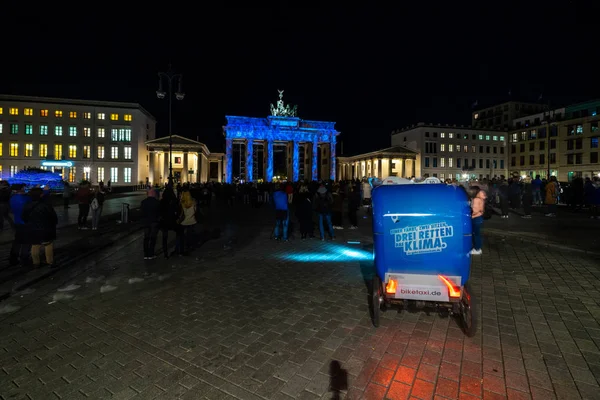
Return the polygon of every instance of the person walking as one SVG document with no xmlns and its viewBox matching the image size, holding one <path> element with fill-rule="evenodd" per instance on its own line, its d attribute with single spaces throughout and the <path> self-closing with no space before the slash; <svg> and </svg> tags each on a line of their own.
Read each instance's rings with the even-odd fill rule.
<svg viewBox="0 0 600 400">
<path fill-rule="evenodd" d="M 81 185 L 77 191 L 76 198 L 78 202 L 79 213 L 78 216 L 78 229 L 83 230 L 89 229 L 87 226 L 87 219 L 90 209 L 90 203 L 92 198 L 92 194 L 89 185 L 85 183 Z"/>
<path fill-rule="evenodd" d="M 99 187 L 93 195 L 93 198 L 90 204 L 90 208 L 92 215 L 92 230 L 97 230 L 102 212 L 105 199 L 105 193 L 102 187 Z"/>
</svg>

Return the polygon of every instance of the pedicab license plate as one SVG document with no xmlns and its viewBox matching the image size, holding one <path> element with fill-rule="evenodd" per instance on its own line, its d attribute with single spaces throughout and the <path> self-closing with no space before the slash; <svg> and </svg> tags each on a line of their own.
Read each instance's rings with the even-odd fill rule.
<svg viewBox="0 0 600 400">
<path fill-rule="evenodd" d="M 385 279 L 386 285 L 391 279 L 397 282 L 396 292 L 392 297 L 399 299 L 426 301 L 448 302 L 449 298 L 448 289 L 442 281 L 435 275 L 406 274 L 390 273 L 386 273 Z M 461 284 L 461 276 L 446 276 L 459 287 Z M 392 296 L 390 293 L 385 295 Z"/>
</svg>

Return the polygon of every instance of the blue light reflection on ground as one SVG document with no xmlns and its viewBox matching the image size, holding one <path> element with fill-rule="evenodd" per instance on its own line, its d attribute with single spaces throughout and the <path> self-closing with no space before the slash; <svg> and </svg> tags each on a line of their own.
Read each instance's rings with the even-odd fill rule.
<svg viewBox="0 0 600 400">
<path fill-rule="evenodd" d="M 369 261 L 373 260 L 373 253 L 360 248 L 333 243 L 328 243 L 314 250 L 315 251 L 297 252 L 294 254 L 286 254 L 278 255 L 279 258 L 296 262 L 338 262 L 361 261 Z"/>
</svg>

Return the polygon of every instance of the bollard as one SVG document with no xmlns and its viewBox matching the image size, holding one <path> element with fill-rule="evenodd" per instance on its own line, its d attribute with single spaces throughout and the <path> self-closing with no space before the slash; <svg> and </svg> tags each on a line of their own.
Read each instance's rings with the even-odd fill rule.
<svg viewBox="0 0 600 400">
<path fill-rule="evenodd" d="M 122 203 L 121 218 L 121 223 L 124 224 L 128 223 L 129 211 L 129 204 L 127 203 Z"/>
</svg>

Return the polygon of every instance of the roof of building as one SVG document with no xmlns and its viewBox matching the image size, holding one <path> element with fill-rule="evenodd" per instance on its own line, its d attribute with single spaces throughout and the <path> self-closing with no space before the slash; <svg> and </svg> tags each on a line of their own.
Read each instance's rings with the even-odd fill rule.
<svg viewBox="0 0 600 400">
<path fill-rule="evenodd" d="M 0 101 L 28 102 L 33 103 L 59 104 L 85 106 L 106 107 L 132 109 L 138 109 L 155 122 L 156 118 L 138 103 L 103 101 L 92 100 L 72 99 L 48 97 L 28 96 L 14 95 L 0 94 Z"/>
<path fill-rule="evenodd" d="M 337 158 L 344 160 L 354 160 L 367 158 L 380 157 L 396 157 L 400 156 L 407 157 L 405 156 L 412 157 L 417 156 L 418 152 L 414 150 L 401 146 L 395 146 L 386 148 L 366 153 L 350 156 L 340 156 Z"/>
<path fill-rule="evenodd" d="M 175 147 L 189 149 L 197 149 L 199 148 L 204 149 L 207 155 L 211 153 L 210 152 L 205 144 L 188 138 L 177 135 L 171 135 L 172 145 Z M 170 143 L 170 139 L 168 135 L 164 137 L 162 137 L 146 141 L 145 143 L 147 146 L 165 148 L 169 147 Z"/>
<path fill-rule="evenodd" d="M 465 126 L 465 125 L 436 124 L 432 123 L 419 122 L 419 123 L 396 130 L 390 134 L 393 135 L 419 128 L 449 129 L 456 130 L 468 130 L 482 132 L 488 131 L 491 132 L 503 132 L 506 130 L 501 128 L 496 129 L 490 128 L 482 129 L 484 128 L 477 128 L 470 125 Z"/>
</svg>

